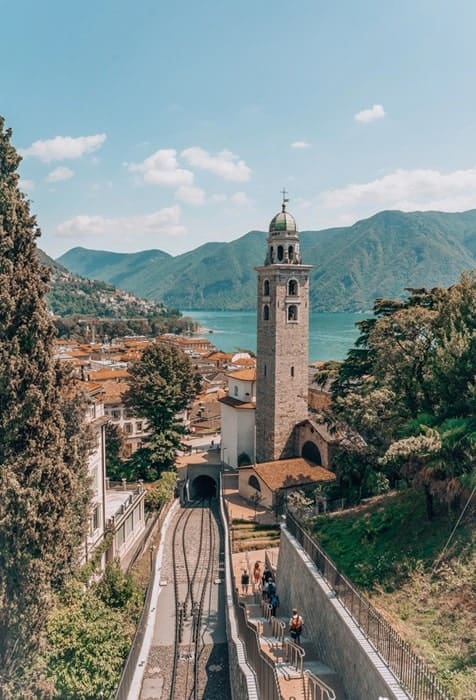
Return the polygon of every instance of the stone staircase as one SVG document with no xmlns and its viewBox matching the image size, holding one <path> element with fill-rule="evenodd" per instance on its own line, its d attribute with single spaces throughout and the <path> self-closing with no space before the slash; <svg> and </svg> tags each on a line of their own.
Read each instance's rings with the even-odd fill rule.
<svg viewBox="0 0 476 700">
<path fill-rule="evenodd" d="M 275 667 L 282 700 L 346 700 L 344 689 L 337 674 L 318 659 L 311 643 L 305 641 L 299 646 L 286 636 L 288 618 L 271 616 L 271 609 L 268 603 L 259 599 L 259 592 L 241 598 L 246 605 L 249 624 L 256 629 L 259 639 L 262 653 L 271 659 Z"/>
</svg>

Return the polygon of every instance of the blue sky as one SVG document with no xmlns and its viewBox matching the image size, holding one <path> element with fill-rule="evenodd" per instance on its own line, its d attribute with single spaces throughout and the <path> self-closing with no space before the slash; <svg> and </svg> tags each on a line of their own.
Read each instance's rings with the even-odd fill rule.
<svg viewBox="0 0 476 700">
<path fill-rule="evenodd" d="M 285 185 L 291 199 L 289 206 L 301 230 L 348 224 L 386 208 L 461 210 L 476 207 L 476 53 L 474 48 L 475 0 L 295 0 L 239 0 L 163 1 L 85 0 L 80 3 L 51 0 L 0 0 L 2 28 L 0 46 L 0 112 L 14 131 L 14 143 L 24 156 L 20 174 L 43 232 L 39 246 L 55 257 L 74 246 L 120 251 L 160 248 L 176 255 L 211 240 L 232 240 L 255 228 L 264 229 L 280 205 L 280 191 Z"/>
</svg>

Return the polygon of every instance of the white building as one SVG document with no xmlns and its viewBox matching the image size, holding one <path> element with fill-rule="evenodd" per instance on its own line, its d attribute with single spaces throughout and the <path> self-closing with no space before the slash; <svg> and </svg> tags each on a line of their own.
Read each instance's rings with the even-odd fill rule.
<svg viewBox="0 0 476 700">
<path fill-rule="evenodd" d="M 222 462 L 236 469 L 241 461 L 249 464 L 255 462 L 255 434 L 256 370 L 254 368 L 234 371 L 226 374 L 228 381 L 228 395 L 219 399 L 221 406 L 221 456 Z"/>
<path fill-rule="evenodd" d="M 144 535 L 145 525 L 144 500 L 145 492 L 141 484 L 132 487 L 122 484 L 111 488 L 106 477 L 105 427 L 108 421 L 104 411 L 103 388 L 99 383 L 81 383 L 81 388 L 85 389 L 88 399 L 86 420 L 93 432 L 92 448 L 88 460 L 92 494 L 89 528 L 80 557 L 80 564 L 90 561 L 96 551 L 104 542 L 107 537 L 110 541 L 101 557 L 100 568 L 104 569 L 106 563 L 117 557 L 124 569 L 126 568 L 134 552 L 141 542 Z"/>
</svg>

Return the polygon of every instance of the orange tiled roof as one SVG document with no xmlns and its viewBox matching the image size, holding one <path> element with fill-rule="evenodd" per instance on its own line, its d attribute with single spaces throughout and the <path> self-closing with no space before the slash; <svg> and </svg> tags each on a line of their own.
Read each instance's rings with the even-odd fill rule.
<svg viewBox="0 0 476 700">
<path fill-rule="evenodd" d="M 256 381 L 256 368 L 248 368 L 246 369 L 238 370 L 227 373 L 225 376 L 233 379 L 245 381 Z"/>
<path fill-rule="evenodd" d="M 106 381 L 102 385 L 104 393 L 103 397 L 103 401 L 105 405 L 117 403 L 121 403 L 123 400 L 123 396 L 129 388 L 129 384 L 123 381 L 115 383 Z"/>
<path fill-rule="evenodd" d="M 331 471 L 321 466 L 314 465 L 303 458 L 292 458 L 294 459 L 280 460 L 257 464 L 252 467 L 256 474 L 271 490 L 275 490 L 283 488 L 294 487 L 305 484 L 332 481 L 336 479 L 336 475 Z"/>
<path fill-rule="evenodd" d="M 127 369 L 119 368 L 121 369 L 102 369 L 90 372 L 90 376 L 91 380 L 103 382 L 104 381 L 113 380 L 117 381 L 123 379 L 129 378 L 129 374 Z"/>
<path fill-rule="evenodd" d="M 246 402 L 241 401 L 233 397 L 227 396 L 222 397 L 217 399 L 219 402 L 237 409 L 255 409 L 256 407 L 255 403 L 250 401 Z"/>
</svg>

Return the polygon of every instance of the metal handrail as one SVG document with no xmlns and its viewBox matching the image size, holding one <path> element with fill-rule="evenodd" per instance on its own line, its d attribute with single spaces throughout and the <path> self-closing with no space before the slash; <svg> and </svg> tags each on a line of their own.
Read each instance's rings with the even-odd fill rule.
<svg viewBox="0 0 476 700">
<path fill-rule="evenodd" d="M 283 655 L 288 664 L 294 667 L 298 673 L 303 674 L 303 668 L 305 653 L 304 649 L 303 649 L 289 639 L 284 639 L 284 653 Z"/>
<path fill-rule="evenodd" d="M 305 669 L 304 674 L 306 680 L 305 685 L 305 700 L 336 700 L 335 691 L 326 684 L 326 683 L 309 671 Z"/>
<path fill-rule="evenodd" d="M 263 617 L 268 621 L 270 621 L 272 616 L 272 606 L 266 600 L 262 599 L 261 604 L 262 609 L 263 613 Z"/>
<path fill-rule="evenodd" d="M 271 621 L 271 628 L 273 637 L 277 638 L 279 644 L 284 645 L 285 631 L 286 627 L 284 623 L 277 618 L 272 616 Z"/>
<path fill-rule="evenodd" d="M 353 619 L 361 631 L 402 685 L 417 700 L 451 700 L 449 696 L 436 677 L 410 647 L 362 594 L 358 592 L 346 576 L 340 572 L 335 564 L 316 541 L 304 529 L 292 514 L 287 510 L 286 517 L 286 528 L 296 538 L 331 588 L 337 598 Z"/>
</svg>

